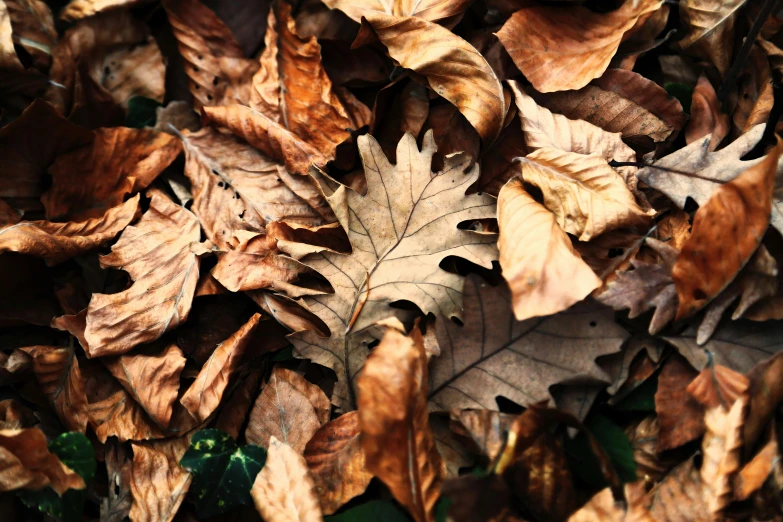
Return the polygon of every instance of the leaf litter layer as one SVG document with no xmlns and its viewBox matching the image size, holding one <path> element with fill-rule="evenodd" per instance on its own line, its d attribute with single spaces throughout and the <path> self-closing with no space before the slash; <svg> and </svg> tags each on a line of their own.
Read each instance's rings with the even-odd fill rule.
<svg viewBox="0 0 783 522">
<path fill-rule="evenodd" d="M 783 78 L 783 21 L 773 0 L 452 1 L 237 0 L 0 0 L 0 501 L 10 520 L 190 521 L 235 518 L 266 521 L 624 521 L 781 520 L 783 513 L 780 447 L 783 392 L 783 167 L 777 91 Z"/>
</svg>

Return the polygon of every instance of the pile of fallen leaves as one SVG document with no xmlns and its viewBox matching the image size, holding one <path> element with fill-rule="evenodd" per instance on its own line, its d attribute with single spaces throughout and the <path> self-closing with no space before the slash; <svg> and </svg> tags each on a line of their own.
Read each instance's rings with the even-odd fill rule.
<svg viewBox="0 0 783 522">
<path fill-rule="evenodd" d="M 495 0 L 0 0 L 0 511 L 2 520 L 139 521 L 393 522 L 783 520 L 783 285 L 783 141 L 775 135 L 783 105 L 783 6 L 776 0 L 591 0 L 585 1 Z"/>
</svg>

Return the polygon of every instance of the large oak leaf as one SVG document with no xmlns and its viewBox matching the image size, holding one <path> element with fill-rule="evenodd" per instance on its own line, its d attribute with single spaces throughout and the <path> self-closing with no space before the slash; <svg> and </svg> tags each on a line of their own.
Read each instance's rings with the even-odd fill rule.
<svg viewBox="0 0 783 522">
<path fill-rule="evenodd" d="M 437 318 L 436 329 L 440 355 L 431 359 L 430 366 L 429 402 L 433 409 L 448 411 L 470 408 L 497 410 L 496 396 L 500 395 L 524 406 L 551 399 L 550 386 L 560 383 L 593 383 L 608 382 L 610 378 L 594 361 L 598 357 L 618 352 L 629 334 L 614 322 L 611 309 L 587 303 L 553 316 L 519 321 L 514 318 L 507 285 L 493 287 L 472 274 L 466 281 L 464 327 L 444 318 Z"/>
<path fill-rule="evenodd" d="M 774 183 L 778 162 L 783 150 L 783 142 L 769 152 L 763 161 L 749 168 L 733 180 L 717 188 L 704 206 L 700 207 L 694 218 L 691 237 L 685 242 L 672 271 L 679 299 L 677 318 L 683 318 L 699 310 L 726 288 L 748 261 L 761 243 L 770 221 Z"/>
<path fill-rule="evenodd" d="M 660 8 L 663 3 L 659 0 L 625 1 L 617 10 L 606 13 L 598 13 L 581 6 L 570 7 L 552 6 L 527 6 L 514 13 L 496 34 L 518 67 L 537 91 L 549 92 L 581 88 L 603 74 L 617 50 L 625 33 L 632 28 L 641 17 Z"/>
<path fill-rule="evenodd" d="M 536 201 L 525 190 L 521 181 L 515 178 L 510 181 L 501 189 L 498 200 L 498 209 L 500 264 L 503 270 L 503 275 L 511 289 L 514 314 L 518 320 L 548 315 L 562 311 L 584 298 L 595 289 L 601 286 L 601 281 L 575 251 L 567 235 L 556 222 L 556 216 Z"/>
<path fill-rule="evenodd" d="M 189 313 L 199 274 L 199 261 L 191 246 L 200 241 L 200 229 L 196 217 L 185 209 L 174 204 L 162 193 L 156 191 L 151 193 L 150 207 L 137 224 L 126 228 L 108 256 L 100 257 L 103 267 L 121 268 L 129 274 L 134 283 L 127 289 L 117 294 L 93 294 L 87 312 L 84 349 L 90 357 L 122 354 L 141 343 L 153 341 L 186 320 Z"/>
<path fill-rule="evenodd" d="M 487 145 L 500 134 L 507 109 L 502 87 L 497 77 L 485 59 L 477 50 L 464 40 L 445 28 L 421 18 L 388 15 L 378 12 L 368 12 L 364 16 L 381 42 L 385 45 L 391 58 L 402 67 L 413 70 L 427 78 L 429 85 L 435 92 L 455 105 L 478 132 Z"/>
<path fill-rule="evenodd" d="M 547 209 L 554 213 L 561 228 L 570 234 L 577 236 L 580 241 L 588 241 L 607 231 L 623 227 L 646 224 L 655 211 L 646 212 L 640 208 L 622 177 L 598 154 L 587 155 L 565 152 L 552 148 L 541 148 L 521 159 L 522 176 L 525 182 L 531 183 L 541 189 Z"/>
<path fill-rule="evenodd" d="M 365 455 L 366 468 L 386 484 L 398 502 L 406 508 L 416 522 L 433 522 L 435 505 L 445 472 L 443 461 L 435 446 L 434 438 L 430 430 L 427 403 L 427 360 L 422 337 L 419 329 L 415 326 L 409 337 L 390 328 L 369 358 L 358 380 L 359 402 L 359 422 L 362 445 Z"/>
<path fill-rule="evenodd" d="M 128 226 L 139 214 L 139 195 L 111 209 L 102 216 L 84 220 L 61 223 L 48 221 L 24 221 L 4 227 L 0 227 L 0 252 L 14 252 L 41 257 L 50 265 L 55 264 L 96 249 L 111 240 Z"/>
<path fill-rule="evenodd" d="M 379 320 L 394 314 L 388 303 L 403 299 L 413 302 L 426 313 L 435 313 L 448 317 L 461 315 L 463 277 L 440 269 L 439 264 L 446 256 L 458 256 L 488 268 L 496 255 L 495 236 L 458 229 L 459 222 L 494 217 L 495 201 L 489 195 L 464 194 L 478 177 L 478 166 L 466 171 L 469 160 L 461 154 L 448 159 L 443 171 L 437 174 L 430 173 L 430 165 L 435 149 L 432 133 L 426 133 L 420 152 L 412 135 L 406 134 L 398 144 L 396 165 L 389 164 L 376 140 L 368 136 L 358 138 L 367 181 L 368 193 L 363 196 L 314 172 L 354 249 L 350 256 L 327 250 L 305 256 L 301 261 L 326 277 L 334 289 L 334 293 L 304 298 L 307 305 L 331 330 L 331 337 L 324 339 L 312 330 L 295 334 L 292 339 L 298 354 L 335 370 L 339 379 L 331 401 L 343 409 L 354 409 L 352 382 L 369 351 L 362 343 L 361 331 Z"/>
</svg>

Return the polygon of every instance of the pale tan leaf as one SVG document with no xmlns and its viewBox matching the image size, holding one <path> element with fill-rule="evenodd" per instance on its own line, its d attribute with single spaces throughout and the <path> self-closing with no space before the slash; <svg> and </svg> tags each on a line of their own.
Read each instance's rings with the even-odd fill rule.
<svg viewBox="0 0 783 522">
<path fill-rule="evenodd" d="M 568 7 L 531 5 L 524 7 L 513 14 L 496 34 L 520 70 L 540 93 L 582 88 L 605 71 L 616 52 L 624 34 L 634 26 L 639 18 L 660 8 L 663 2 L 659 0 L 641 0 L 623 3 L 618 9 L 605 13 L 598 13 L 581 6 Z"/>
<path fill-rule="evenodd" d="M 154 422 L 163 429 L 167 429 L 172 415 L 174 403 L 177 398 L 180 384 L 180 375 L 187 361 L 176 344 L 171 344 L 162 350 L 157 349 L 153 353 L 148 350 L 131 354 L 125 354 L 111 360 L 107 360 L 105 364 L 111 373 L 145 411 Z"/>
<path fill-rule="evenodd" d="M 397 16 L 416 17 L 435 22 L 449 18 L 462 13 L 472 2 L 465 0 L 459 0 L 455 1 L 445 0 L 394 0 L 387 2 L 383 0 L 362 0 L 358 1 L 338 0 L 327 0 L 323 2 L 331 9 L 338 9 L 342 11 L 354 20 L 358 22 L 369 14 L 376 12 Z"/>
<path fill-rule="evenodd" d="M 473 126 L 487 145 L 500 134 L 507 109 L 501 84 L 494 72 L 481 54 L 464 40 L 443 27 L 421 18 L 390 15 L 372 11 L 363 15 L 390 55 L 400 66 L 413 70 L 427 78 L 430 86 L 435 92 L 456 106 Z"/>
<path fill-rule="evenodd" d="M 135 283 L 127 289 L 115 294 L 93 294 L 88 308 L 84 338 L 88 344 L 84 347 L 90 357 L 123 354 L 138 344 L 155 340 L 187 319 L 198 278 L 199 260 L 190 247 L 201 239 L 197 220 L 189 211 L 176 205 L 160 192 L 152 192 L 150 207 L 137 224 L 126 228 L 112 249 L 112 253 L 101 258 L 103 267 L 123 268 Z"/>
<path fill-rule="evenodd" d="M 23 67 L 17 55 L 14 45 L 12 24 L 7 5 L 3 2 L 0 6 L 0 66 L 13 70 L 22 70 Z"/>
<path fill-rule="evenodd" d="M 52 186 L 42 197 L 48 219 L 58 218 L 66 215 L 72 218 L 102 216 L 107 209 L 120 205 L 127 194 L 137 192 L 149 186 L 153 181 L 181 153 L 181 145 L 175 136 L 146 129 L 118 127 L 94 130 L 94 138 L 90 144 L 60 155 L 49 170 L 52 177 Z"/>
<path fill-rule="evenodd" d="M 195 380 L 181 398 L 180 402 L 191 415 L 198 421 L 204 421 L 214 412 L 220 403 L 230 380 L 240 364 L 260 318 L 260 314 L 254 314 L 243 326 L 217 347 L 200 371 Z"/>
<path fill-rule="evenodd" d="M 197 0 L 165 0 L 164 6 L 181 54 L 185 62 L 185 71 L 190 80 L 189 88 L 194 100 L 194 107 L 197 111 L 206 106 L 227 105 L 237 103 L 246 104 L 250 101 L 251 77 L 257 70 L 259 65 L 256 60 L 245 58 L 242 50 L 230 30 L 215 13 Z"/>
<path fill-rule="evenodd" d="M 0 252 L 14 252 L 41 257 L 51 265 L 94 250 L 113 239 L 140 215 L 138 195 L 108 210 L 103 216 L 80 221 L 60 223 L 49 221 L 25 221 L 0 228 Z"/>
<path fill-rule="evenodd" d="M 444 317 L 438 317 L 435 325 L 441 354 L 430 361 L 429 401 L 431 409 L 447 411 L 469 408 L 497 410 L 496 396 L 500 395 L 524 406 L 551 399 L 550 386 L 562 382 L 597 383 L 609 381 L 609 377 L 595 362 L 595 358 L 618 352 L 629 334 L 613 321 L 613 313 L 610 309 L 593 305 L 582 305 L 550 317 L 519 322 L 514 317 L 508 288 L 504 285 L 493 287 L 472 274 L 466 281 L 464 326 L 460 326 Z M 557 332 L 568 330 L 568 338 L 557 337 Z M 572 357 L 575 349 L 580 357 Z"/>
<path fill-rule="evenodd" d="M 557 148 L 563 151 L 584 154 L 599 154 L 608 161 L 614 160 L 622 162 L 636 161 L 636 153 L 622 141 L 622 134 L 606 131 L 586 121 L 568 119 L 566 116 L 552 113 L 549 109 L 540 106 L 524 92 L 517 82 L 509 81 L 508 83 L 514 95 L 519 112 L 521 126 L 526 144 L 530 152 L 547 147 Z"/>
<path fill-rule="evenodd" d="M 393 329 L 388 329 L 381 342 L 371 353 L 358 380 L 359 401 L 358 405 L 362 447 L 365 453 L 366 468 L 386 484 L 397 501 L 405 507 L 416 522 L 433 522 L 435 506 L 445 471 L 443 462 L 435 446 L 434 439 L 429 427 L 427 401 L 427 360 L 420 331 L 415 327 L 409 337 Z"/>
<path fill-rule="evenodd" d="M 10 491 L 22 488 L 38 490 L 49 486 L 60 495 L 68 489 L 84 489 L 85 484 L 81 477 L 61 462 L 57 456 L 49 452 L 46 439 L 42 431 L 36 428 L 0 430 L 0 491 Z"/>
<path fill-rule="evenodd" d="M 512 179 L 501 189 L 498 201 L 498 221 L 500 229 L 498 244 L 503 275 L 511 289 L 514 314 L 518 320 L 548 315 L 562 311 L 584 298 L 592 291 L 602 285 L 601 281 L 585 263 L 574 249 L 566 233 L 558 226 L 555 215 L 534 200 L 525 190 L 520 180 Z"/>
<path fill-rule="evenodd" d="M 255 479 L 251 492 L 256 508 L 266 522 L 321 522 L 322 516 L 312 479 L 310 475 L 304 458 L 287 445 L 272 437 L 270 441 L 268 453 L 264 467 Z"/>
<path fill-rule="evenodd" d="M 579 241 L 588 241 L 609 230 L 647 224 L 655 211 L 644 212 L 637 203 L 622 177 L 598 154 L 586 155 L 566 152 L 553 148 L 542 148 L 520 159 L 523 180 L 541 189 L 547 209 L 554 213 L 561 228 L 565 231 L 578 237 Z"/>
<path fill-rule="evenodd" d="M 314 489 L 318 496 L 323 513 L 328 515 L 333 513 L 351 499 L 364 492 L 373 476 L 365 467 L 365 458 L 360 439 L 358 412 L 354 411 L 345 414 L 319 428 L 307 443 L 303 454 L 314 482 Z"/>
<path fill-rule="evenodd" d="M 176 514 L 189 488 L 192 477 L 190 473 L 180 466 L 179 462 L 189 446 L 190 436 L 184 436 L 172 440 L 141 443 L 133 442 L 133 458 L 130 485 L 133 501 L 129 517 L 135 522 L 170 522 Z"/>
<path fill-rule="evenodd" d="M 346 410 L 354 409 L 353 381 L 368 353 L 365 343 L 372 341 L 372 335 L 361 331 L 396 312 L 387 305 L 401 298 L 413 302 L 425 312 L 451 317 L 461 315 L 463 277 L 442 270 L 438 265 L 446 256 L 457 256 L 488 268 L 496 256 L 495 235 L 458 229 L 460 222 L 493 217 L 495 210 L 495 200 L 486 194 L 464 194 L 478 177 L 478 166 L 468 169 L 469 160 L 461 154 L 448 158 L 442 172 L 433 175 L 430 170 L 431 158 L 435 151 L 432 134 L 427 132 L 420 152 L 412 135 L 406 134 L 397 147 L 397 165 L 390 165 L 373 137 L 359 137 L 359 148 L 365 168 L 368 192 L 363 196 L 344 186 L 335 187 L 329 179 L 313 172 L 352 244 L 353 253 L 349 255 L 326 250 L 305 256 L 300 260 L 328 279 L 336 293 L 304 297 L 307 307 L 328 326 L 332 337 L 325 339 L 310 331 L 295 334 L 292 339 L 298 354 L 335 370 L 339 379 L 332 398 L 333 403 Z M 358 333 L 347 337 L 349 331 Z"/>
<path fill-rule="evenodd" d="M 270 438 L 275 438 L 286 444 L 299 454 L 303 453 L 306 445 L 316 431 L 321 427 L 324 416 L 319 417 L 308 395 L 312 393 L 313 398 L 321 407 L 326 406 L 326 420 L 328 420 L 329 400 L 318 387 L 308 382 L 299 374 L 283 368 L 275 368 L 251 410 L 245 435 L 247 441 L 264 448 L 269 448 Z"/>
</svg>

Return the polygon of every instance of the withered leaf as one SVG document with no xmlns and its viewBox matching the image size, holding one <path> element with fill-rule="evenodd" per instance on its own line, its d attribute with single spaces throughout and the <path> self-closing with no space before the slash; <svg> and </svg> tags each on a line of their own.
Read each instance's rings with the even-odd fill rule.
<svg viewBox="0 0 783 522">
<path fill-rule="evenodd" d="M 623 227 L 646 224 L 654 213 L 652 210 L 645 212 L 637 203 L 622 177 L 598 154 L 586 155 L 566 152 L 553 148 L 541 148 L 520 159 L 523 180 L 541 189 L 547 209 L 554 213 L 561 228 L 581 241 L 587 241 L 607 231 Z"/>
<path fill-rule="evenodd" d="M 672 271 L 679 299 L 678 319 L 690 315 L 701 308 L 729 285 L 740 270 L 749 260 L 761 242 L 769 224 L 772 205 L 772 195 L 778 161 L 783 151 L 783 141 L 767 154 L 764 161 L 748 169 L 733 180 L 717 188 L 704 206 L 700 207 L 695 216 L 691 236 L 685 242 Z"/>
<path fill-rule="evenodd" d="M 190 80 L 189 88 L 194 100 L 194 108 L 199 111 L 203 106 L 224 105 L 236 103 L 247 104 L 250 99 L 251 83 L 250 79 L 260 66 L 256 60 L 245 58 L 242 49 L 229 29 L 214 12 L 197 0 L 167 0 L 163 3 L 179 47 L 180 52 L 185 61 L 185 71 Z"/>
<path fill-rule="evenodd" d="M 124 444 L 112 439 L 106 446 L 105 456 L 109 485 L 108 497 L 102 499 L 100 513 L 102 521 L 109 522 L 122 522 L 128 517 L 133 501 L 130 488 L 132 467 L 130 456 L 131 450 L 126 448 Z"/>
<path fill-rule="evenodd" d="M 562 311 L 584 298 L 592 291 L 601 286 L 601 281 L 575 251 L 567 235 L 556 222 L 556 216 L 532 198 L 525 190 L 521 181 L 515 178 L 510 181 L 501 189 L 498 200 L 498 210 L 500 263 L 504 276 L 511 289 L 514 314 L 518 320 L 547 315 Z"/>
<path fill-rule="evenodd" d="M 415 327 L 409 338 L 395 329 L 388 329 L 381 342 L 371 353 L 357 382 L 359 419 L 362 447 L 365 453 L 366 468 L 386 484 L 398 502 L 406 508 L 416 522 L 433 522 L 435 505 L 445 470 L 429 427 L 427 401 L 427 360 L 420 331 Z"/>
<path fill-rule="evenodd" d="M 677 43 L 680 47 L 700 58 L 709 59 L 718 69 L 722 75 L 727 72 L 731 63 L 732 50 L 734 43 L 734 25 L 744 1 L 722 0 L 686 0 L 679 5 L 681 17 L 687 31 L 686 35 Z"/>
<path fill-rule="evenodd" d="M 48 264 L 52 265 L 94 250 L 111 240 L 140 215 L 138 195 L 108 210 L 103 216 L 84 220 L 61 223 L 49 221 L 24 221 L 0 228 L 0 252 L 11 251 L 43 258 Z"/>
<path fill-rule="evenodd" d="M 472 125 L 486 143 L 490 143 L 499 135 L 507 109 L 501 84 L 494 72 L 481 54 L 464 40 L 448 30 L 434 23 L 418 17 L 395 16 L 373 11 L 362 14 L 382 44 L 386 47 L 391 58 L 401 66 L 414 71 L 426 77 L 431 88 L 438 94 L 456 106 Z"/>
<path fill-rule="evenodd" d="M 413 2 L 409 0 L 394 0 L 388 3 L 381 0 L 364 0 L 357 2 L 353 2 L 345 0 L 327 0 L 323 2 L 331 9 L 339 9 L 344 12 L 355 21 L 360 22 L 362 18 L 375 12 L 404 17 L 416 17 L 434 22 L 449 18 L 461 13 L 470 5 L 470 1 L 462 0 L 455 1 L 429 0 Z"/>
<path fill-rule="evenodd" d="M 59 18 L 70 22 L 89 17 L 101 12 L 131 7 L 144 2 L 147 0 L 72 0 L 60 11 Z"/>
<path fill-rule="evenodd" d="M 200 241 L 200 230 L 196 218 L 187 210 L 174 204 L 161 192 L 151 192 L 151 206 L 136 225 L 126 228 L 112 249 L 112 253 L 101 257 L 101 266 L 119 268 L 128 272 L 134 284 L 124 291 L 114 294 L 93 294 L 88 307 L 84 337 L 87 343 L 85 350 L 90 357 L 123 354 L 138 344 L 155 340 L 187 319 L 199 274 L 199 261 L 191 246 Z"/>
<path fill-rule="evenodd" d="M 254 314 L 243 326 L 217 347 L 200 371 L 195 380 L 181 398 L 180 402 L 191 415 L 198 421 L 204 421 L 214 412 L 220 403 L 231 379 L 241 362 L 245 351 L 251 341 L 253 332 L 257 326 L 260 319 L 260 314 Z"/>
<path fill-rule="evenodd" d="M 157 133 L 150 129 L 140 129 L 117 127 L 96 130 L 90 144 L 60 155 L 49 170 L 52 177 L 52 186 L 41 198 L 46 210 L 47 217 L 51 219 L 66 216 L 77 218 L 101 216 L 108 209 L 119 205 L 127 194 L 137 192 L 149 186 L 153 181 L 181 152 L 181 146 L 177 137 L 163 133 Z"/>
<path fill-rule="evenodd" d="M 658 0 L 643 0 L 636 2 L 625 2 L 617 9 L 608 13 L 596 13 L 583 6 L 527 6 L 514 13 L 496 34 L 520 70 L 539 92 L 549 92 L 580 88 L 603 74 L 617 50 L 625 33 L 634 26 L 639 18 L 660 8 L 663 3 Z"/>
<path fill-rule="evenodd" d="M 180 377 L 186 361 L 181 351 L 176 344 L 170 344 L 161 350 L 138 352 L 130 354 L 124 354 L 116 358 L 106 360 L 105 364 L 111 373 L 145 411 L 154 422 L 163 429 L 167 429 L 171 419 L 174 403 L 177 398 L 180 384 Z"/>
<path fill-rule="evenodd" d="M 728 115 L 723 112 L 714 87 L 703 73 L 699 78 L 693 92 L 690 112 L 691 118 L 685 130 L 685 143 L 690 144 L 706 136 L 711 136 L 706 149 L 710 152 L 715 151 L 718 146 L 728 134 L 730 130 Z"/>
<path fill-rule="evenodd" d="M 26 350 L 33 359 L 33 370 L 41 387 L 41 391 L 47 396 L 54 406 L 59 418 L 70 430 L 84 433 L 89 420 L 88 416 L 87 401 L 84 384 L 78 361 L 72 349 L 47 346 L 36 346 Z"/>
<path fill-rule="evenodd" d="M 364 451 L 361 446 L 358 412 L 354 411 L 345 414 L 319 428 L 308 441 L 304 451 L 304 456 L 314 483 L 314 489 L 318 496 L 322 512 L 328 515 L 333 513 L 351 499 L 364 492 L 373 476 L 365 467 Z"/>
<path fill-rule="evenodd" d="M 14 44 L 21 46 L 31 57 L 35 68 L 43 72 L 47 71 L 50 67 L 52 50 L 58 39 L 51 10 L 47 4 L 40 0 L 9 0 L 5 1 L 13 30 L 13 38 Z"/>
<path fill-rule="evenodd" d="M 130 512 L 131 521 L 170 522 L 176 514 L 189 488 L 193 476 L 178 464 L 188 447 L 190 437 L 184 436 L 176 439 L 161 441 L 133 443 L 133 458 L 130 479 L 130 486 L 133 498 L 133 502 Z"/>
<path fill-rule="evenodd" d="M 657 450 L 663 451 L 677 447 L 697 438 L 704 433 L 704 409 L 686 390 L 687 386 L 699 375 L 681 355 L 673 354 L 664 364 L 658 379 L 658 388 L 655 394 L 655 407 L 658 417 L 659 429 Z"/>
<path fill-rule="evenodd" d="M 541 148 L 552 147 L 567 152 L 573 152 L 581 154 L 601 154 L 607 161 L 614 160 L 622 162 L 635 161 L 636 153 L 622 141 L 622 134 L 606 131 L 586 121 L 570 119 L 562 115 L 552 113 L 549 109 L 537 105 L 534 99 L 526 94 L 515 81 L 509 81 L 509 85 L 514 95 L 519 112 L 520 122 L 526 145 L 531 152 Z"/>
<path fill-rule="evenodd" d="M 75 472 L 62 463 L 57 456 L 49 452 L 46 439 L 42 431 L 37 428 L 27 428 L 25 429 L 6 429 L 0 430 L 0 461 L 2 469 L 0 473 L 0 490 L 5 491 L 17 490 L 21 488 L 32 489 L 40 489 L 49 486 L 60 495 L 68 489 L 83 489 L 85 484 L 82 478 Z"/>
<path fill-rule="evenodd" d="M 253 88 L 249 105 L 275 122 L 280 124 L 328 158 L 334 158 L 337 145 L 350 138 L 350 132 L 369 123 L 370 110 L 357 100 L 355 104 L 344 102 L 339 94 L 347 95 L 347 91 L 340 91 L 334 87 L 321 62 L 321 48 L 315 37 L 301 37 L 297 34 L 290 6 L 284 2 L 274 2 L 270 13 L 265 40 L 266 46 L 260 58 L 261 67 L 253 77 Z M 358 111 L 352 108 L 359 107 Z"/>
<path fill-rule="evenodd" d="M 304 452 L 305 446 L 315 433 L 328 418 L 330 407 L 329 399 L 317 386 L 308 382 L 300 374 L 284 368 L 275 368 L 251 410 L 245 436 L 246 440 L 265 449 L 269 447 L 271 437 L 276 438 L 300 454 Z M 316 411 L 316 407 L 320 409 L 321 415 Z"/>
<path fill-rule="evenodd" d="M 504 285 L 493 287 L 472 274 L 465 283 L 465 307 L 464 326 L 459 326 L 443 317 L 437 318 L 436 329 L 441 354 L 430 361 L 429 401 L 432 408 L 448 411 L 469 408 L 497 410 L 496 396 L 500 395 L 525 406 L 551 398 L 549 387 L 560 382 L 608 382 L 609 376 L 594 363 L 597 357 L 617 352 L 630 334 L 613 322 L 611 309 L 586 304 L 550 317 L 520 321 L 514 319 L 508 288 Z M 569 331 L 568 338 L 560 337 L 556 332 Z"/>
<path fill-rule="evenodd" d="M 257 510 L 267 522 L 318 522 L 322 520 L 321 512 L 312 479 L 309 474 L 305 459 L 290 447 L 272 436 L 270 441 L 266 464 L 256 477 L 251 493 Z"/>
<path fill-rule="evenodd" d="M 361 331 L 379 320 L 394 314 L 387 304 L 400 299 L 412 301 L 426 313 L 436 313 L 448 317 L 460 315 L 463 277 L 442 270 L 438 265 L 446 256 L 458 256 L 485 267 L 496 257 L 495 236 L 456 228 L 460 222 L 493 217 L 495 209 L 494 199 L 486 195 L 464 193 L 478 179 L 478 166 L 467 170 L 468 159 L 461 155 L 450 157 L 441 173 L 430 173 L 431 158 L 435 151 L 432 133 L 426 133 L 420 152 L 412 135 L 406 134 L 398 144 L 396 165 L 389 164 L 375 139 L 366 135 L 358 141 L 368 183 L 368 193 L 363 196 L 342 185 L 335 187 L 329 179 L 313 172 L 353 246 L 353 254 L 347 255 L 327 250 L 305 256 L 301 261 L 328 279 L 335 291 L 331 294 L 304 297 L 306 304 L 329 328 L 332 336 L 324 340 L 312 331 L 297 333 L 292 338 L 298 354 L 335 370 L 339 379 L 332 398 L 333 403 L 346 410 L 354 409 L 352 382 L 368 353 Z M 345 335 L 350 331 L 358 333 L 351 336 Z"/>
</svg>

